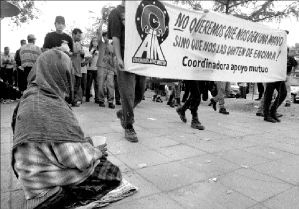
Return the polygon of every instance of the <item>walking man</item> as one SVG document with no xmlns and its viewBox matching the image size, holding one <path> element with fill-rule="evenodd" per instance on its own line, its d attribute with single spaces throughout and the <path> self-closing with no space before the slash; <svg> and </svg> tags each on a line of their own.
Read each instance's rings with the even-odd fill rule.
<svg viewBox="0 0 299 209">
<path fill-rule="evenodd" d="M 108 23 L 108 38 L 113 38 L 113 45 L 117 60 L 118 70 L 118 80 L 120 96 L 121 96 L 122 109 L 117 112 L 117 116 L 121 121 L 122 126 L 125 131 L 125 137 L 128 141 L 133 142 L 138 142 L 138 138 L 133 126 L 134 120 L 134 109 L 142 100 L 144 93 L 146 81 L 146 78 L 143 76 L 136 75 L 132 73 L 125 71 L 124 60 L 125 38 L 125 2 L 126 1 L 122 0 L 122 4 L 110 12 Z"/>
</svg>

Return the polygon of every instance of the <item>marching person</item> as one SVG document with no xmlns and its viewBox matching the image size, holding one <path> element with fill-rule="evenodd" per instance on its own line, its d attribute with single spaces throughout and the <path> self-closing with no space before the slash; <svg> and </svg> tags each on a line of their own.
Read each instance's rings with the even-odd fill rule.
<svg viewBox="0 0 299 209">
<path fill-rule="evenodd" d="M 125 39 L 125 2 L 126 1 L 122 0 L 122 4 L 118 6 L 110 13 L 108 23 L 108 38 L 113 38 L 113 45 L 117 60 L 118 70 L 118 82 L 122 105 L 122 109 L 117 112 L 117 117 L 121 120 L 121 124 L 125 131 L 125 137 L 128 141 L 133 142 L 138 142 L 138 138 L 133 126 L 134 120 L 134 108 L 142 101 L 145 89 L 146 81 L 146 77 L 138 75 L 125 71 L 124 61 Z"/>
</svg>

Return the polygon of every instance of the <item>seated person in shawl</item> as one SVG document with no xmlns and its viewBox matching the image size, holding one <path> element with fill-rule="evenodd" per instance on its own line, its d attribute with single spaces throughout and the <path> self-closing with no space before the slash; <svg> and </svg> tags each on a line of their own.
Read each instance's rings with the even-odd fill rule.
<svg viewBox="0 0 299 209">
<path fill-rule="evenodd" d="M 14 134 L 13 138 L 12 165 L 14 172 L 22 186 L 26 199 L 26 204 L 23 208 L 45 209 L 56 208 L 54 209 L 71 208 L 83 205 L 100 198 L 119 185 L 122 179 L 119 168 L 114 165 L 106 159 L 107 155 L 106 144 L 99 147 L 93 147 L 90 138 L 84 138 L 84 135 L 74 114 L 68 103 L 72 101 L 72 64 L 70 58 L 64 53 L 56 49 L 52 49 L 41 54 L 28 77 L 29 86 L 23 95 L 14 112 L 12 124 Z"/>
</svg>

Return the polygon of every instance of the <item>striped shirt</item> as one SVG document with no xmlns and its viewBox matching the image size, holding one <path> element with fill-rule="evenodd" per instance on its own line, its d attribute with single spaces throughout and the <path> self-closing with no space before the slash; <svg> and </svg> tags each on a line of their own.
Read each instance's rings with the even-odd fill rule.
<svg viewBox="0 0 299 209">
<path fill-rule="evenodd" d="M 20 55 L 22 67 L 33 67 L 38 57 L 42 52 L 40 48 L 32 43 L 29 43 L 21 47 L 20 51 Z"/>
<path fill-rule="evenodd" d="M 93 172 L 95 167 L 100 163 L 100 159 L 102 156 L 102 152 L 89 143 L 56 143 L 51 142 L 47 143 L 25 143 L 18 146 L 14 152 L 14 163 L 13 167 L 23 188 L 27 200 L 32 198 L 41 197 L 54 188 L 60 186 L 79 184 L 89 177 Z"/>
</svg>

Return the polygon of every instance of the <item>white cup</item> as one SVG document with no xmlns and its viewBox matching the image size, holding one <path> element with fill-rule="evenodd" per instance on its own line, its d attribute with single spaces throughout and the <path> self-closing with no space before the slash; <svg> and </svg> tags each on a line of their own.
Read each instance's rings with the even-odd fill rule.
<svg viewBox="0 0 299 209">
<path fill-rule="evenodd" d="M 106 143 L 107 138 L 103 136 L 93 136 L 92 138 L 91 136 L 94 146 L 96 147 L 102 145 Z"/>
</svg>

